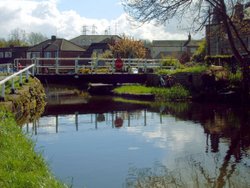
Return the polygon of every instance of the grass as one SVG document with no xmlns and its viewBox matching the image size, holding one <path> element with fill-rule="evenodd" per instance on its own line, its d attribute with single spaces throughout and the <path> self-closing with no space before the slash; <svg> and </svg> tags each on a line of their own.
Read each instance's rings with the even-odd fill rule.
<svg viewBox="0 0 250 188">
<path fill-rule="evenodd" d="M 12 83 L 12 80 L 10 80 L 6 82 L 5 85 L 5 90 L 6 88 L 5 93 L 8 94 L 11 92 Z M 20 81 L 20 77 L 18 76 L 14 78 L 14 88 L 17 90 L 21 88 L 22 86 L 21 87 L 19 83 Z M 26 78 L 24 75 L 22 78 L 22 83 L 24 86 L 26 82 Z"/>
<path fill-rule="evenodd" d="M 114 93 L 119 94 L 130 94 L 134 95 L 143 94 L 151 94 L 153 89 L 155 88 L 151 87 L 148 87 L 140 85 L 126 85 L 128 86 L 123 86 L 113 89 Z"/>
<path fill-rule="evenodd" d="M 63 187 L 67 187 L 56 179 L 50 171 L 46 163 L 41 154 L 37 154 L 34 149 L 34 143 L 30 138 L 26 138 L 21 129 L 17 126 L 15 121 L 12 115 L 2 108 L 0 110 L 0 167 L 0 187 L 11 187 L 26 188 L 45 187 L 56 188 Z"/>
<path fill-rule="evenodd" d="M 161 101 L 174 101 L 187 100 L 190 96 L 190 92 L 182 86 L 178 84 L 179 85 L 174 85 L 173 87 L 167 88 L 155 88 L 152 93 L 155 95 L 156 100 Z"/>
<path fill-rule="evenodd" d="M 190 92 L 182 86 L 180 85 L 175 85 L 172 87 L 168 88 L 152 87 L 148 87 L 140 85 L 132 85 L 128 86 L 123 86 L 116 88 L 113 90 L 115 94 L 127 94 L 136 95 L 147 94 L 151 94 L 155 95 L 155 99 L 158 101 L 162 101 L 160 100 L 167 101 L 174 101 L 185 100 L 189 98 L 190 96 Z"/>
<path fill-rule="evenodd" d="M 156 73 L 161 74 L 166 74 L 171 75 L 179 73 L 187 72 L 188 73 L 200 73 L 205 72 L 208 68 L 207 66 L 201 65 L 198 65 L 194 66 L 187 67 L 175 69 L 174 70 L 164 69 L 158 70 L 158 72 Z"/>
</svg>

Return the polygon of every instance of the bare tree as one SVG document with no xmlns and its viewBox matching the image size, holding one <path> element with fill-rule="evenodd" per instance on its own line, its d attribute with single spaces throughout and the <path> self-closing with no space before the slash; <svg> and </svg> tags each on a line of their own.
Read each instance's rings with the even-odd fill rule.
<svg viewBox="0 0 250 188">
<path fill-rule="evenodd" d="M 48 39 L 48 37 L 47 37 L 41 33 L 39 33 L 31 32 L 30 34 L 29 32 L 27 39 L 29 44 L 31 45 L 35 45 Z"/>
<path fill-rule="evenodd" d="M 247 98 L 249 91 L 249 68 L 248 64 L 243 55 L 243 54 L 249 56 L 250 52 L 240 35 L 239 28 L 247 28 L 248 32 L 250 32 L 250 24 L 242 21 L 242 15 L 235 16 L 235 8 L 239 2 L 245 1 L 233 0 L 195 0 L 197 1 L 189 0 L 123 0 L 123 4 L 125 9 L 129 14 L 133 18 L 137 21 L 144 23 L 152 21 L 157 21 L 157 23 L 165 23 L 175 17 L 181 20 L 186 17 L 192 18 L 192 28 L 196 31 L 201 30 L 207 24 L 211 17 L 216 14 L 216 15 L 220 20 L 220 24 L 225 32 L 233 54 L 235 58 L 241 67 L 243 75 L 243 88 Z M 236 41 L 238 42 L 240 47 L 236 46 Z"/>
<path fill-rule="evenodd" d="M 8 41 L 9 45 L 20 46 L 25 46 L 27 45 L 27 41 L 26 34 L 25 30 L 24 30 L 17 28 L 15 29 L 10 32 L 9 39 Z"/>
</svg>

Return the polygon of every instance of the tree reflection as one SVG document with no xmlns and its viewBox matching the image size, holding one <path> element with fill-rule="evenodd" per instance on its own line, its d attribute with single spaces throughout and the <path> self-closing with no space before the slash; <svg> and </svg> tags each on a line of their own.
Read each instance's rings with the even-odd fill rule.
<svg viewBox="0 0 250 188">
<path fill-rule="evenodd" d="M 250 187 L 250 181 L 248 177 L 250 177 L 250 168 L 242 163 L 242 159 L 246 157 L 250 147 L 250 121 L 249 110 L 245 108 L 237 108 L 224 105 L 216 105 L 210 104 L 202 105 L 190 104 L 186 106 L 182 104 L 178 107 L 178 102 L 173 105 L 167 103 L 164 108 L 159 108 L 161 114 L 171 114 L 180 119 L 185 120 L 191 120 L 199 123 L 203 126 L 205 134 L 207 135 L 207 143 L 205 147 L 206 154 L 217 154 L 220 156 L 218 160 L 214 156 L 214 164 L 210 166 L 206 166 L 206 162 L 194 159 L 192 156 L 183 158 L 182 166 L 186 168 L 179 168 L 171 172 L 166 173 L 164 177 L 151 173 L 155 171 L 145 173 L 145 169 L 135 170 L 136 177 L 135 186 L 133 187 L 217 187 Z M 220 148 L 219 148 L 221 139 L 228 144 L 228 149 L 226 152 L 225 156 L 221 156 Z M 212 174 L 210 168 L 214 168 Z M 142 170 L 144 173 L 137 173 Z M 184 160 L 187 163 L 183 165 Z M 159 186 L 159 182 L 163 183 Z M 219 163 L 220 159 L 223 161 Z M 159 177 L 161 180 L 157 181 Z"/>
<path fill-rule="evenodd" d="M 140 168 L 131 167 L 128 172 L 128 175 L 125 181 L 125 188 L 142 188 L 181 187 L 189 188 L 208 187 L 216 188 L 227 187 L 249 187 L 250 185 L 250 167 L 242 165 L 237 167 L 237 163 L 231 163 L 229 167 L 225 168 L 225 160 L 222 164 L 220 169 L 219 166 L 219 160 L 217 155 L 214 155 L 213 162 L 215 162 L 211 165 L 206 163 L 206 156 L 202 155 L 191 155 L 176 159 L 176 167 L 173 171 L 169 169 L 161 163 L 157 162 L 150 168 Z"/>
</svg>

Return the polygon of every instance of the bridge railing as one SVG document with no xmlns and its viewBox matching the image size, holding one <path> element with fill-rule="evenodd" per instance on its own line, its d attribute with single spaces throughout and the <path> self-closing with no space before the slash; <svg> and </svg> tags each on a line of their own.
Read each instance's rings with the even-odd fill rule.
<svg viewBox="0 0 250 188">
<path fill-rule="evenodd" d="M 146 72 L 150 70 L 151 72 L 161 68 L 170 69 L 174 69 L 174 66 L 162 66 L 161 59 L 121 59 L 123 63 L 122 67 L 119 71 L 116 66 L 116 59 L 112 58 L 107 59 L 101 58 L 37 58 L 33 59 L 15 59 L 15 65 L 18 69 L 18 65 L 25 66 L 32 64 L 36 64 L 36 74 L 83 74 L 87 73 L 91 74 L 106 73 L 124 72 L 133 73 L 133 69 L 137 69 L 139 73 L 140 72 Z"/>
<path fill-rule="evenodd" d="M 19 72 L 16 72 L 11 75 L 0 81 L 1 89 L 1 100 L 3 100 L 5 99 L 6 83 L 11 80 L 11 92 L 12 94 L 15 93 L 15 82 L 17 77 L 19 77 L 19 84 L 20 86 L 23 85 L 23 74 L 25 74 L 25 80 L 27 83 L 30 75 L 30 74 L 34 75 L 35 71 L 35 64 L 32 64 L 28 66 L 23 69 L 18 71 Z"/>
<path fill-rule="evenodd" d="M 13 65 L 14 64 L 8 63 L 6 64 L 0 64 L 0 73 L 6 73 L 7 75 L 14 72 Z"/>
</svg>

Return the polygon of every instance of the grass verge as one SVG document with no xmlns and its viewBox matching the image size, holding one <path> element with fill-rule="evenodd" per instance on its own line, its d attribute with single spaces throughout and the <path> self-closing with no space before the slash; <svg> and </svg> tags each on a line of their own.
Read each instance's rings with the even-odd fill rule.
<svg viewBox="0 0 250 188">
<path fill-rule="evenodd" d="M 7 187 L 29 188 L 44 187 L 56 188 L 63 187 L 68 187 L 57 180 L 56 180 L 50 171 L 46 163 L 41 154 L 37 154 L 34 149 L 34 144 L 32 140 L 28 138 L 26 138 L 21 129 L 17 126 L 12 114 L 1 108 L 0 111 L 0 162 L 0 187 L 4 188 Z"/>
<path fill-rule="evenodd" d="M 113 92 L 116 94 L 121 94 L 119 95 L 126 94 L 137 95 L 148 94 L 152 94 L 154 95 L 156 100 L 159 101 L 173 101 L 186 100 L 190 98 L 190 92 L 182 86 L 180 85 L 175 85 L 169 88 L 149 87 L 144 86 L 140 85 L 128 85 L 126 86 L 122 86 L 114 89 Z"/>
<path fill-rule="evenodd" d="M 207 66 L 201 65 L 197 65 L 195 66 L 185 67 L 179 68 L 172 70 L 166 69 L 162 69 L 157 72 L 159 74 L 166 74 L 171 75 L 179 73 L 187 72 L 188 73 L 200 73 L 205 72 L 208 68 Z"/>
</svg>

